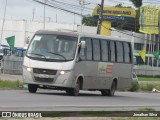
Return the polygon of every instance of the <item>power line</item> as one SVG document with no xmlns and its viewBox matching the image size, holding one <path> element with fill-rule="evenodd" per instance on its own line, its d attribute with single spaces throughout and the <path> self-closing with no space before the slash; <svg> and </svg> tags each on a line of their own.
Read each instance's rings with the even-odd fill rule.
<svg viewBox="0 0 160 120">
<path fill-rule="evenodd" d="M 80 14 L 69 10 L 67 10 L 63 8 L 58 7 L 53 5 L 48 4 L 37 0 L 32 0 L 34 1 L 41 4 L 46 5 L 50 7 L 64 11 L 70 13 L 75 14 L 80 16 Z"/>
<path fill-rule="evenodd" d="M 63 7 L 73 10 L 74 8 L 75 11 L 79 10 L 79 12 L 81 8 L 80 7 L 80 6 L 72 4 L 70 4 L 63 2 L 57 2 L 54 0 L 50 0 L 53 2 L 50 2 L 50 4 L 55 5 L 57 7 L 61 7 L 65 8 Z M 91 12 L 92 10 L 92 9 L 84 7 L 86 13 L 87 12 Z"/>
</svg>

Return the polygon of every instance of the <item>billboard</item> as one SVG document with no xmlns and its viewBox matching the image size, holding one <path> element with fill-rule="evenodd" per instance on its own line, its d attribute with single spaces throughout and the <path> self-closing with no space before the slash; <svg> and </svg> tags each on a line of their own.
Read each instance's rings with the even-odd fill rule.
<svg viewBox="0 0 160 120">
<path fill-rule="evenodd" d="M 160 7 L 156 6 L 147 5 L 140 8 L 140 16 L 139 21 L 140 27 L 139 31 L 143 33 L 150 34 L 159 34 L 159 24 L 160 14 L 159 16 L 160 12 Z"/>
<path fill-rule="evenodd" d="M 135 10 L 132 8 L 127 8 L 113 7 L 104 7 L 103 10 L 103 20 L 111 20 L 109 21 L 116 20 L 134 20 L 135 16 Z M 95 7 L 93 11 L 93 16 L 98 19 L 99 19 L 99 14 L 100 12 L 99 7 Z"/>
</svg>

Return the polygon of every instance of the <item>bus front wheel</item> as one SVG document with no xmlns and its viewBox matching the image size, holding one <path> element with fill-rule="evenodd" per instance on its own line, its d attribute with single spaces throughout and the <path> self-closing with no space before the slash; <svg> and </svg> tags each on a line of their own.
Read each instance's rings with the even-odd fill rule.
<svg viewBox="0 0 160 120">
<path fill-rule="evenodd" d="M 75 88 L 71 88 L 66 90 L 67 93 L 73 96 L 78 96 L 79 95 L 80 85 L 80 81 L 78 79 L 75 86 Z"/>
<path fill-rule="evenodd" d="M 31 93 L 36 93 L 38 86 L 37 85 L 29 84 L 28 85 L 28 91 Z"/>
</svg>

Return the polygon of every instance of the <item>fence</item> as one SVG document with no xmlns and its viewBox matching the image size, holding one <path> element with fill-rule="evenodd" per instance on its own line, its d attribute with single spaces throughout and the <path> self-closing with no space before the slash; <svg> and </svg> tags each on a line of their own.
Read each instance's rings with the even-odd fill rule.
<svg viewBox="0 0 160 120">
<path fill-rule="evenodd" d="M 137 75 L 141 75 L 152 76 L 160 76 L 160 67 L 156 67 L 146 66 L 134 66 L 133 69 L 136 73 Z"/>
<path fill-rule="evenodd" d="M 3 56 L 2 64 L 1 71 L 2 73 L 7 74 L 22 74 L 22 69 L 23 61 L 23 57 L 11 56 Z"/>
</svg>

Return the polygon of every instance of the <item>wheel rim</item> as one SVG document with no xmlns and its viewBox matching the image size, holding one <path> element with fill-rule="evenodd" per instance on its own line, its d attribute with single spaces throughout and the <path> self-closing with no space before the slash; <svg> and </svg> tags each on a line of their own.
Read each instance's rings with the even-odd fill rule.
<svg viewBox="0 0 160 120">
<path fill-rule="evenodd" d="M 113 96 L 115 92 L 116 86 L 115 87 L 115 82 L 113 81 L 111 88 L 111 96 Z"/>
</svg>

